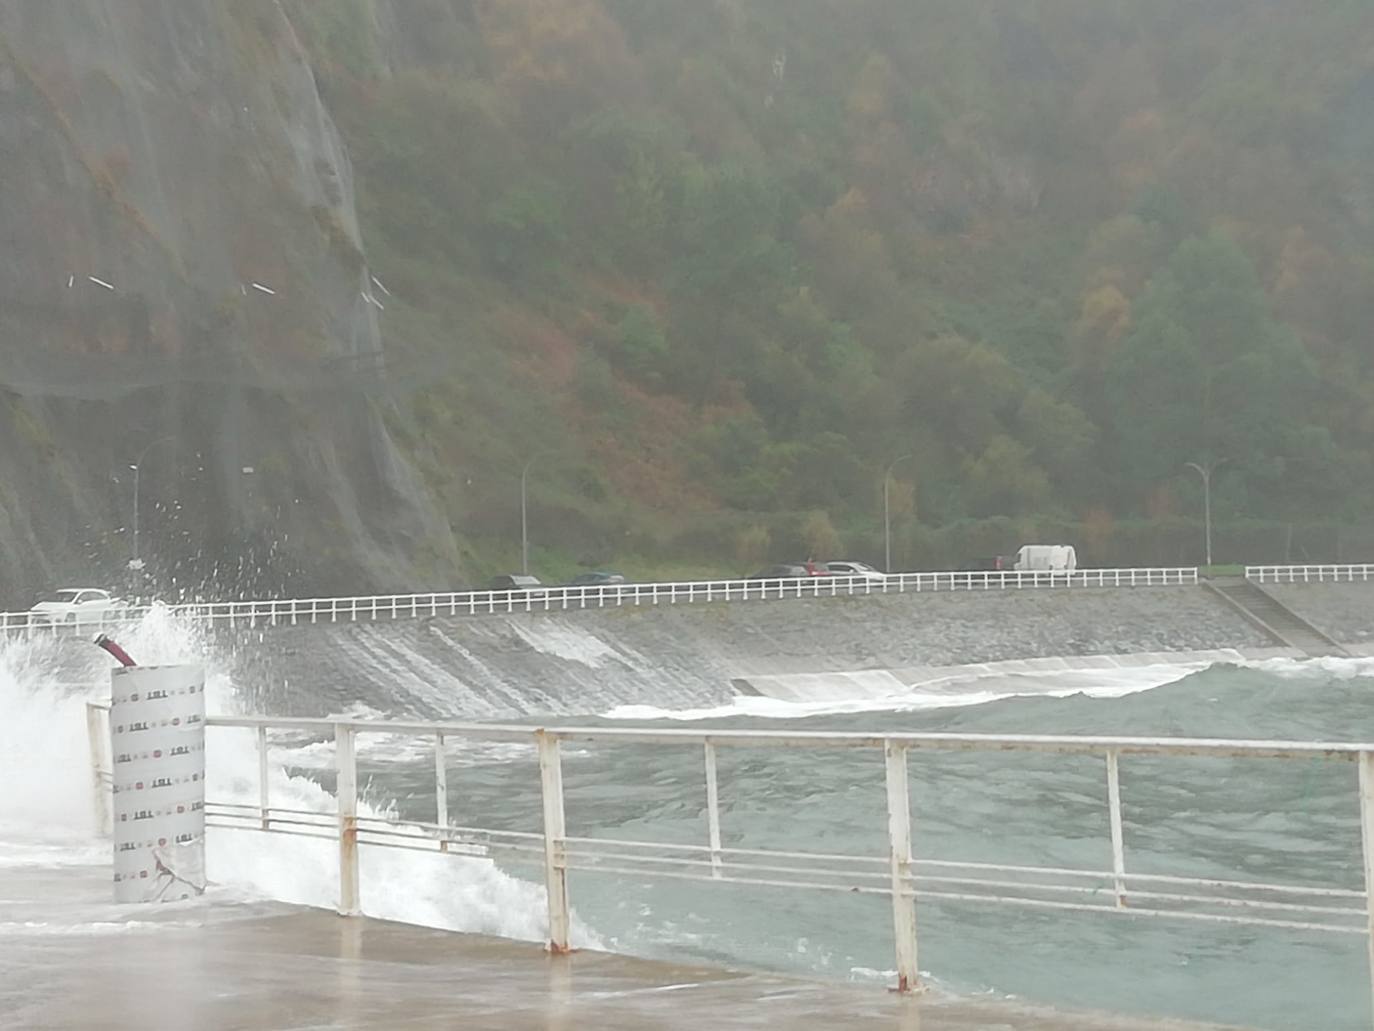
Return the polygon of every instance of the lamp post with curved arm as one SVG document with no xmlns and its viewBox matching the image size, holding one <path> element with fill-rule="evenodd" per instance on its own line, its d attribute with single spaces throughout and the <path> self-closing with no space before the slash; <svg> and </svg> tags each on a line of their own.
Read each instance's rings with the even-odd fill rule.
<svg viewBox="0 0 1374 1031">
<path fill-rule="evenodd" d="M 914 454 L 908 453 L 896 458 L 889 463 L 884 474 L 883 485 L 884 527 L 885 557 L 884 572 L 891 572 L 890 512 L 889 488 L 892 471 L 900 462 L 912 458 Z"/>
<path fill-rule="evenodd" d="M 521 574 L 528 574 L 528 544 L 527 521 L 527 476 L 532 465 L 540 458 L 545 456 L 548 452 L 541 452 L 532 456 L 525 462 L 521 472 L 520 483 L 521 539 Z"/>
<path fill-rule="evenodd" d="M 1205 545 L 1205 562 L 1208 567 L 1212 567 L 1212 539 L 1210 493 L 1210 484 L 1212 475 L 1218 467 L 1224 463 L 1226 458 L 1200 464 L 1193 462 L 1186 462 L 1185 466 L 1194 470 L 1200 475 L 1204 489 L 1204 523 Z"/>
<path fill-rule="evenodd" d="M 144 458 L 155 446 L 177 439 L 173 436 L 165 436 L 150 443 L 142 449 L 135 460 L 129 467 L 134 473 L 132 537 L 132 556 L 128 568 L 136 570 L 143 568 L 139 547 L 140 515 L 139 507 L 140 497 L 140 473 Z"/>
</svg>

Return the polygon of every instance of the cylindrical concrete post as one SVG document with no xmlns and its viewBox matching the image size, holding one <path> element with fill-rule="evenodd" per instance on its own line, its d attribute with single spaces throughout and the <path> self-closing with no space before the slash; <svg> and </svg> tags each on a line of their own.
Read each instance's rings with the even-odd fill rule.
<svg viewBox="0 0 1374 1031">
<path fill-rule="evenodd" d="M 110 724 L 113 785 L 114 896 L 117 902 L 169 901 L 199 894 L 204 888 L 205 697 L 203 668 L 199 666 L 124 667 L 112 671 Z"/>
</svg>

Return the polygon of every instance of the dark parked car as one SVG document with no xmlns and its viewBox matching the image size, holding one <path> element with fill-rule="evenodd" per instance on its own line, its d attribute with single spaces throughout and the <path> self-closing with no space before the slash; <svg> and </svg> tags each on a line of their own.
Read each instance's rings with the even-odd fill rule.
<svg viewBox="0 0 1374 1031">
<path fill-rule="evenodd" d="M 619 596 L 619 586 L 628 582 L 623 575 L 615 572 L 594 571 L 578 574 L 563 585 L 549 589 L 550 596 L 574 599 L 601 599 Z"/>
<path fill-rule="evenodd" d="M 488 585 L 489 589 L 495 591 L 514 591 L 541 594 L 545 593 L 546 589 L 539 579 L 533 575 L 523 574 L 503 574 L 492 578 Z"/>
</svg>

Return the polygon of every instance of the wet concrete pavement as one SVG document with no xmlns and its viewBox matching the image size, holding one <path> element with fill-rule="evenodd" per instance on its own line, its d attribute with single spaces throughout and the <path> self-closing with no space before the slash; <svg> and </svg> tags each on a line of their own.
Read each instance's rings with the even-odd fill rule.
<svg viewBox="0 0 1374 1031">
<path fill-rule="evenodd" d="M 899 997 L 875 987 L 800 981 L 771 975 L 659 963 L 588 951 L 556 959 L 534 945 L 453 933 L 218 894 L 194 903 L 119 908 L 109 901 L 108 871 L 96 866 L 20 867 L 0 868 L 0 1027 L 31 1029 L 188 1029 L 449 1028 L 545 1031 L 657 1029 L 791 1029 L 870 1028 L 876 1031 L 1200 1031 L 1202 1025 L 1050 1011 L 938 997 Z"/>
</svg>

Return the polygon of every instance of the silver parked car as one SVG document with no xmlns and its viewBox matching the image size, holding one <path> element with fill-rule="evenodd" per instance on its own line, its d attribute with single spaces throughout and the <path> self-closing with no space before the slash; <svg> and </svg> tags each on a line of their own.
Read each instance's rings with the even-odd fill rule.
<svg viewBox="0 0 1374 1031">
<path fill-rule="evenodd" d="M 30 625 L 65 625 L 72 626 L 99 625 L 118 617 L 126 605 L 112 596 L 108 590 L 93 588 L 65 588 L 57 591 L 35 604 L 30 611 L 29 619 Z"/>
<path fill-rule="evenodd" d="M 825 563 L 825 568 L 834 576 L 879 581 L 885 580 L 888 575 L 863 562 L 844 560 L 846 561 L 833 561 Z"/>
</svg>

